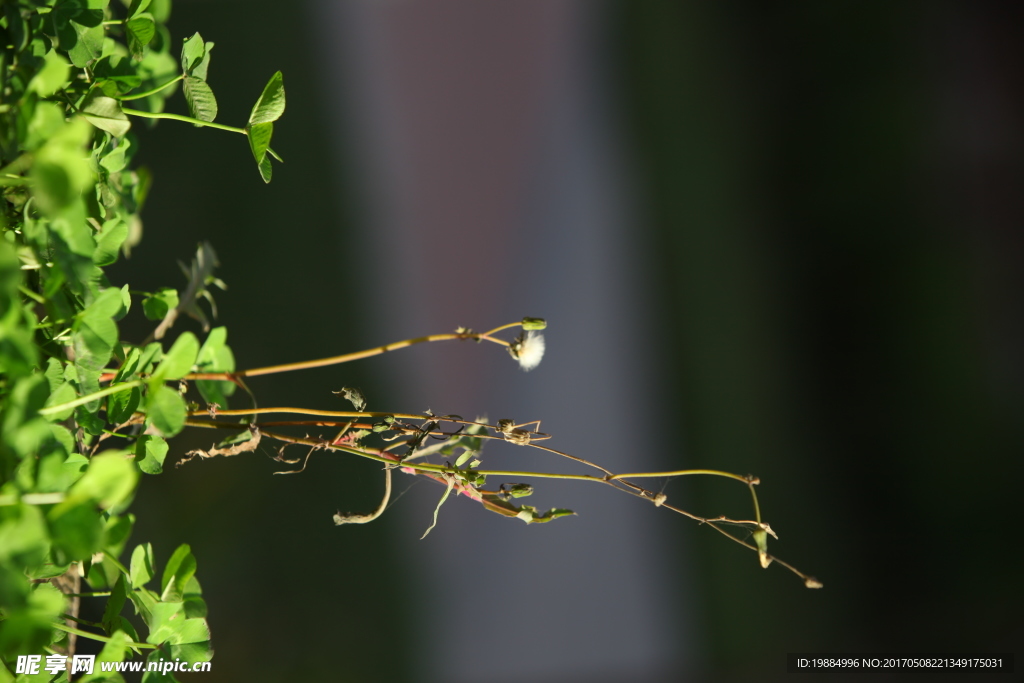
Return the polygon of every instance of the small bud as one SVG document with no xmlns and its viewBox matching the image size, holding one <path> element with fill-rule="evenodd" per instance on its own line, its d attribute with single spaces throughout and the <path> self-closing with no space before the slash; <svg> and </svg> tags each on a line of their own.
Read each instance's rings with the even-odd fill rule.
<svg viewBox="0 0 1024 683">
<path fill-rule="evenodd" d="M 538 331 L 546 329 L 546 320 L 541 318 L 536 318 L 524 317 L 521 324 L 523 330 L 536 330 Z"/>
<path fill-rule="evenodd" d="M 767 568 L 770 564 L 772 560 L 767 553 L 767 541 L 768 533 L 763 529 L 759 529 L 752 534 L 758 549 L 759 560 L 762 568 Z"/>
<path fill-rule="evenodd" d="M 516 498 L 528 497 L 533 494 L 533 489 L 531 485 L 523 483 L 507 484 L 507 492 L 511 497 Z"/>
<path fill-rule="evenodd" d="M 818 589 L 823 588 L 823 583 L 812 577 L 805 577 L 805 587 L 812 589 Z"/>
<path fill-rule="evenodd" d="M 667 495 L 663 493 L 659 493 L 654 496 L 653 501 L 656 507 L 660 507 L 665 503 L 667 499 Z"/>
<path fill-rule="evenodd" d="M 500 419 L 497 423 L 497 431 L 502 434 L 507 435 L 512 431 L 515 425 L 514 421 L 510 419 Z"/>
</svg>

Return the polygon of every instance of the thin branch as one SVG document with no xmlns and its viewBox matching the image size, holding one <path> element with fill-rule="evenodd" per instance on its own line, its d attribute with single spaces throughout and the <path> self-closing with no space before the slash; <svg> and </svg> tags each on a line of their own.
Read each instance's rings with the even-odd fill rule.
<svg viewBox="0 0 1024 683">
<path fill-rule="evenodd" d="M 333 518 L 336 525 L 351 524 L 363 524 L 373 521 L 379 517 L 386 509 L 390 499 L 392 490 L 392 466 L 388 465 L 385 468 L 385 491 L 381 502 L 375 511 L 369 514 L 363 515 L 357 515 L 353 514 L 345 515 L 341 515 L 339 511 Z"/>
</svg>

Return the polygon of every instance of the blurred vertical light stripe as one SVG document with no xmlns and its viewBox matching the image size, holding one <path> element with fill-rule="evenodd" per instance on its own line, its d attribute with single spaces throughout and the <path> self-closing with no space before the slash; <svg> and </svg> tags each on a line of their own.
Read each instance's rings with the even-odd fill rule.
<svg viewBox="0 0 1024 683">
<path fill-rule="evenodd" d="M 359 267 L 368 301 L 380 312 L 365 333 L 367 343 L 450 330 L 460 325 L 484 329 L 529 315 L 548 318 L 548 355 L 538 369 L 526 375 L 499 349 L 486 345 L 429 345 L 396 355 L 376 367 L 389 374 L 402 409 L 542 421 L 555 446 L 622 471 L 656 468 L 658 443 L 647 426 L 660 417 L 653 397 L 655 367 L 641 331 L 652 328 L 647 292 L 634 242 L 628 176 L 615 136 L 600 42 L 604 4 L 577 0 L 506 2 L 322 2 L 314 3 L 313 15 L 325 50 L 323 75 L 351 127 L 334 133 L 358 152 L 353 174 L 366 221 L 348 257 Z M 530 527 L 486 513 L 464 500 L 447 503 L 431 536 L 417 543 L 441 490 L 426 483 L 417 485 L 393 513 L 403 515 L 402 545 L 415 587 L 416 668 L 423 680 L 562 681 L 657 681 L 694 665 L 696 648 L 684 606 L 688 572 L 677 547 L 668 551 L 665 524 L 682 523 L 644 503 L 599 487 L 535 483 L 538 507 L 571 507 L 581 516 Z M 491 466 L 575 471 L 546 455 L 498 444 L 484 452 Z"/>
</svg>

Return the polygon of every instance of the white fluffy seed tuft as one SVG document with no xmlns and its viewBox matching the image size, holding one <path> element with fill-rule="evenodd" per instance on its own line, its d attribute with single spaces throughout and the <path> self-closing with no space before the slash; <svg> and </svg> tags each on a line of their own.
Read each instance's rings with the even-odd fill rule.
<svg viewBox="0 0 1024 683">
<path fill-rule="evenodd" d="M 516 358 L 524 371 L 530 371 L 539 365 L 543 357 L 545 350 L 545 341 L 543 335 L 538 332 L 532 330 L 527 332 L 525 336 L 519 344 L 516 350 Z"/>
</svg>

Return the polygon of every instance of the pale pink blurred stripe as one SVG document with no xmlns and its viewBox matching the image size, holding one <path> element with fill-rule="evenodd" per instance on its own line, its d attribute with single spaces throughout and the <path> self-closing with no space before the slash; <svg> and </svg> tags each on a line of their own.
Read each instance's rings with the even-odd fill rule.
<svg viewBox="0 0 1024 683">
<path fill-rule="evenodd" d="M 621 469 L 653 468 L 657 446 L 644 429 L 629 428 L 659 414 L 650 395 L 655 364 L 637 331 L 647 329 L 643 276 L 631 247 L 628 184 L 612 134 L 595 44 L 603 5 L 576 0 L 433 0 L 425 2 L 321 2 L 316 20 L 346 89 L 337 99 L 355 124 L 340 134 L 357 145 L 361 203 L 369 218 L 357 249 L 364 285 L 358 293 L 385 311 L 368 331 L 367 343 L 472 325 L 479 329 L 531 315 L 551 318 L 548 358 L 533 372 L 524 374 L 499 349 L 462 345 L 419 347 L 375 365 L 397 382 L 406 409 L 543 420 L 559 446 Z M 441 491 L 421 485 L 392 514 L 404 514 L 402 547 L 419 590 L 418 656 L 423 680 L 645 681 L 674 680 L 698 659 L 689 615 L 675 611 L 690 574 L 667 545 L 666 524 L 679 524 L 646 504 L 608 491 L 541 483 L 546 495 L 534 504 L 574 507 L 583 516 L 533 527 L 485 513 L 460 500 L 446 505 L 430 538 L 416 542 Z M 549 458 L 498 444 L 486 456 L 494 467 L 568 469 Z"/>
</svg>

